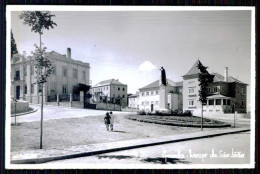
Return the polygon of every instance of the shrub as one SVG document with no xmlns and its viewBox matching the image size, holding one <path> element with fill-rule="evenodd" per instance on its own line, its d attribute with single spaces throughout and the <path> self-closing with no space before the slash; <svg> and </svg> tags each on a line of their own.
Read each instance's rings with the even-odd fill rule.
<svg viewBox="0 0 260 174">
<path fill-rule="evenodd" d="M 137 113 L 139 115 L 146 115 L 146 112 L 143 110 L 138 110 Z"/>
</svg>

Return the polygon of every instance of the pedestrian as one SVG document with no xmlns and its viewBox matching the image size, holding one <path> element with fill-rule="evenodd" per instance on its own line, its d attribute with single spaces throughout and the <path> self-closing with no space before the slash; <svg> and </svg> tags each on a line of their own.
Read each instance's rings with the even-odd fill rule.
<svg viewBox="0 0 260 174">
<path fill-rule="evenodd" d="M 107 131 L 109 131 L 109 126 L 111 117 L 110 116 L 108 112 L 107 111 L 105 118 L 104 116 L 104 121 L 106 125 Z"/>
<path fill-rule="evenodd" d="M 113 130 L 113 126 L 114 120 L 114 116 L 111 110 L 110 112 L 110 118 L 111 116 L 110 123 L 110 128 L 112 132 Z"/>
</svg>

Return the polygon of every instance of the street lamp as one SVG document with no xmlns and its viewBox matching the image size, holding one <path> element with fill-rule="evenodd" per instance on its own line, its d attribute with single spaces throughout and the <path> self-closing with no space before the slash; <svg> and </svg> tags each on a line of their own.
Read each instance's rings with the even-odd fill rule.
<svg viewBox="0 0 260 174">
<path fill-rule="evenodd" d="M 235 127 L 235 122 L 236 116 L 235 103 L 233 103 L 234 116 L 234 129 Z"/>
</svg>

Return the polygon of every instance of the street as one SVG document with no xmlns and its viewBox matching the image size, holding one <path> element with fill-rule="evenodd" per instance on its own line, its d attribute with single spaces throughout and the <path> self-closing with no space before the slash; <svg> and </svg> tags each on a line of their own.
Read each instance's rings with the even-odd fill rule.
<svg viewBox="0 0 260 174">
<path fill-rule="evenodd" d="M 108 111 L 100 110 L 87 109 L 79 108 L 73 108 L 60 106 L 44 105 L 43 112 L 44 116 L 43 119 L 46 120 L 56 119 L 71 118 L 77 118 L 89 116 L 106 115 L 104 114 Z M 41 112 L 41 108 L 40 105 L 34 104 L 30 104 L 30 107 L 36 108 L 37 110 L 36 112 L 24 115 L 18 116 L 16 118 L 17 123 L 26 122 L 40 121 Z M 123 114 L 127 112 L 124 112 L 114 111 L 115 115 L 117 113 L 121 113 Z M 14 123 L 15 118 L 13 116 L 11 119 L 11 123 Z"/>
<path fill-rule="evenodd" d="M 181 142 L 162 145 L 152 146 L 148 147 L 109 153 L 86 157 L 71 159 L 49 162 L 49 164 L 83 164 L 117 164 L 165 164 L 169 165 L 174 164 L 245 164 L 250 163 L 250 132 L 241 133 L 226 135 L 216 137 L 193 140 Z"/>
</svg>

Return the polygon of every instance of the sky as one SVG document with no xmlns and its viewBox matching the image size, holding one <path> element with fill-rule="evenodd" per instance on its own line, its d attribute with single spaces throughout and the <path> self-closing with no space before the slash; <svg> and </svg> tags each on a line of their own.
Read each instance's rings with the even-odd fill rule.
<svg viewBox="0 0 260 174">
<path fill-rule="evenodd" d="M 230 11 L 66 11 L 50 11 L 56 16 L 52 19 L 58 24 L 54 29 L 45 30 L 41 40 L 47 48 L 47 51 L 55 51 L 62 54 L 66 54 L 67 47 L 71 48 L 72 59 L 90 63 L 90 78 L 93 86 L 103 80 L 114 78 L 128 85 L 128 93 L 134 93 L 140 88 L 159 79 L 161 65 L 165 68 L 167 78 L 177 82 L 183 80 L 182 77 L 192 66 L 198 59 L 208 68 L 209 72 L 216 72 L 223 75 L 225 66 L 229 68 L 229 74 L 234 77 L 250 85 L 251 37 L 251 12 L 245 10 L 241 11 L 235 10 Z M 19 16 L 19 12 L 11 12 L 11 26 L 13 34 L 17 44 L 18 51 L 23 54 L 24 50 L 28 56 L 34 49 L 34 43 L 39 43 L 39 35 L 35 33 L 31 32 L 31 28 L 23 23 Z M 248 86 L 248 95 L 250 90 Z"/>
</svg>

